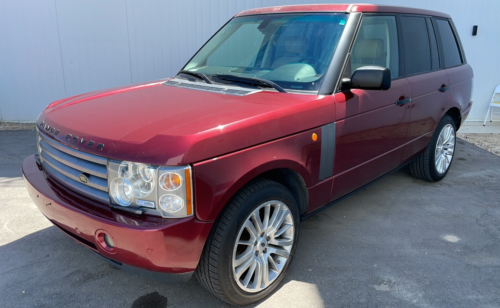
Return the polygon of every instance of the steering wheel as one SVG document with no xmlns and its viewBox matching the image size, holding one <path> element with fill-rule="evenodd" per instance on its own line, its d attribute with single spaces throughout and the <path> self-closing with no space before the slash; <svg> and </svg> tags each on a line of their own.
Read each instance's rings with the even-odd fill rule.
<svg viewBox="0 0 500 308">
<path fill-rule="evenodd" d="M 315 68 L 317 67 L 319 68 L 324 66 L 325 68 L 328 67 L 328 63 L 325 62 L 317 58 L 313 57 L 305 57 L 300 60 L 299 63 L 306 63 L 311 65 Z M 318 70 L 321 71 L 323 70 Z"/>
</svg>

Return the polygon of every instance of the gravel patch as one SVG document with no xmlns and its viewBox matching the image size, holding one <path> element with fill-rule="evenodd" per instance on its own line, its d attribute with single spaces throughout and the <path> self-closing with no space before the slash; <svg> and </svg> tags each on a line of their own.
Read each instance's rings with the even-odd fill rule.
<svg viewBox="0 0 500 308">
<path fill-rule="evenodd" d="M 483 149 L 499 156 L 500 156 L 500 134 L 496 133 L 481 134 L 475 133 L 469 133 L 465 134 L 457 133 L 457 136 L 461 139 L 465 141 L 475 145 Z"/>
<path fill-rule="evenodd" d="M 0 121 L 0 131 L 13 130 L 29 130 L 34 131 L 36 127 L 36 124 L 34 123 L 28 123 L 10 122 L 6 122 Z"/>
</svg>

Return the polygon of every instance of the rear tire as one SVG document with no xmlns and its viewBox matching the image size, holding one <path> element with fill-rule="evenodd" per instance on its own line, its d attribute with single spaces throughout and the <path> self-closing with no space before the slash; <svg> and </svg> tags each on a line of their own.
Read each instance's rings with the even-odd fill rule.
<svg viewBox="0 0 500 308">
<path fill-rule="evenodd" d="M 430 142 L 425 151 L 418 156 L 415 160 L 410 163 L 409 167 L 411 175 L 415 178 L 431 182 L 441 181 L 445 177 L 449 170 L 454 157 L 456 141 L 456 128 L 455 123 L 451 116 L 445 115 L 440 122 L 437 127 Z"/>
<path fill-rule="evenodd" d="M 292 260 L 297 245 L 299 225 L 299 213 L 297 204 L 292 194 L 282 185 L 273 181 L 262 179 L 250 184 L 239 192 L 220 215 L 207 240 L 198 266 L 194 274 L 199 281 L 207 290 L 227 303 L 234 305 L 246 305 L 257 302 L 272 293 L 283 279 Z M 260 215 L 258 224 L 255 215 Z"/>
</svg>

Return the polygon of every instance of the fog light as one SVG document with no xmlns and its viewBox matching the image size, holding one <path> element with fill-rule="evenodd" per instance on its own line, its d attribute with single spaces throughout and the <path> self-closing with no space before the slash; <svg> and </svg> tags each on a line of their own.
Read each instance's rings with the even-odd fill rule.
<svg viewBox="0 0 500 308">
<path fill-rule="evenodd" d="M 108 234 L 104 234 L 104 241 L 107 246 L 112 249 L 113 247 L 114 249 L 114 243 L 112 239 Z"/>
<path fill-rule="evenodd" d="M 116 244 L 114 240 L 110 234 L 106 231 L 102 230 L 98 230 L 95 234 L 95 238 L 98 245 L 105 251 L 112 254 L 116 252 Z"/>
</svg>

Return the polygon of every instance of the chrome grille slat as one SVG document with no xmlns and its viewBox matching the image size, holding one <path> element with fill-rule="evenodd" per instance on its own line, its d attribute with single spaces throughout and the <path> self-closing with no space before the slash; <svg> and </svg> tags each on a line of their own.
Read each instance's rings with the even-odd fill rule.
<svg viewBox="0 0 500 308">
<path fill-rule="evenodd" d="M 65 153 L 49 145 L 43 140 L 41 140 L 40 145 L 44 152 L 50 156 L 54 159 L 72 168 L 80 171 L 89 174 L 105 179 L 107 179 L 107 170 L 106 166 L 83 160 Z"/>
<path fill-rule="evenodd" d="M 39 135 L 42 139 L 44 141 L 51 146 L 61 151 L 86 161 L 90 161 L 101 165 L 107 166 L 107 160 L 106 158 L 95 155 L 82 152 L 63 145 L 51 140 L 42 134 L 40 132 Z"/>
<path fill-rule="evenodd" d="M 38 130 L 38 145 L 40 158 L 44 169 L 49 176 L 69 189 L 92 199 L 105 203 L 109 203 L 108 184 L 107 158 L 106 158 L 76 150 L 49 138 Z M 85 183 L 80 180 L 82 174 L 89 180 Z"/>
<path fill-rule="evenodd" d="M 43 165 L 45 171 L 51 175 L 51 177 L 55 179 L 63 185 L 76 192 L 95 200 L 105 203 L 109 203 L 109 197 L 108 193 L 98 190 L 75 181 L 71 179 L 60 173 L 48 164 L 44 162 Z"/>
<path fill-rule="evenodd" d="M 41 155 L 44 163 L 48 163 L 49 165 L 60 173 L 71 179 L 80 183 L 79 176 L 82 172 L 65 165 L 48 155 L 44 152 L 42 152 Z M 87 176 L 89 182 L 84 185 L 98 189 L 107 193 L 108 189 L 107 180 L 95 176 L 89 175 L 91 176 Z"/>
</svg>

